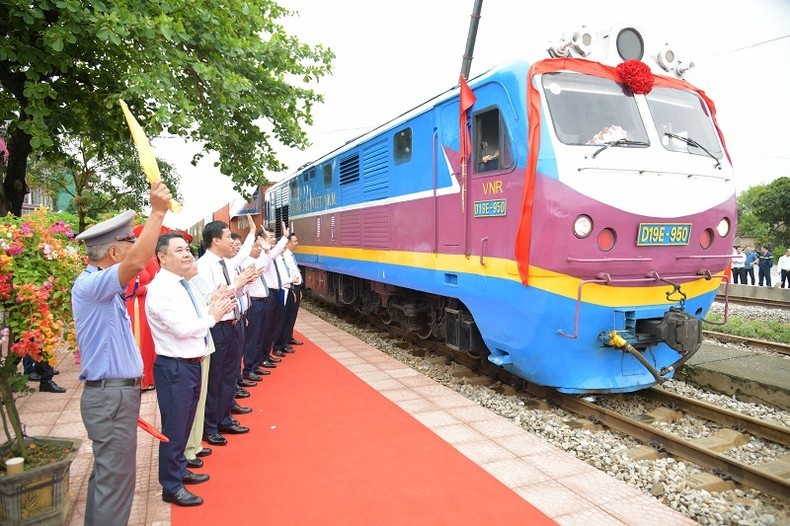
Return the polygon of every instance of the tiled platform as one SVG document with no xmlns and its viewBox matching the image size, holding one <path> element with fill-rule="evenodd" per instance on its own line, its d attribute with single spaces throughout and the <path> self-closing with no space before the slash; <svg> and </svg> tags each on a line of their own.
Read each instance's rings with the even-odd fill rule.
<svg viewBox="0 0 790 526">
<path fill-rule="evenodd" d="M 678 525 L 695 523 L 650 497 L 558 449 L 506 419 L 498 416 L 307 312 L 301 311 L 297 330 L 366 382 L 523 498 L 563 525 Z M 68 524 L 81 525 L 91 463 L 91 452 L 79 411 L 81 387 L 77 379 L 78 369 L 70 355 L 65 355 L 57 368 L 62 372 L 55 380 L 69 391 L 64 394 L 36 393 L 20 401 L 19 406 L 29 435 L 83 437 L 84 443 L 71 469 L 71 507 Z M 137 491 L 130 525 L 170 524 L 170 505 L 161 502 L 161 490 L 156 477 L 157 450 L 155 439 L 139 430 Z M 144 393 L 141 416 L 158 427 L 158 416 L 154 392 Z"/>
</svg>

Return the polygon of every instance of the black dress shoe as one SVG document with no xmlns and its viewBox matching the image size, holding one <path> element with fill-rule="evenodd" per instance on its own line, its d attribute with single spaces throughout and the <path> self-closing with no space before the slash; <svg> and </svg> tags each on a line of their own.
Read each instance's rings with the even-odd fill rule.
<svg viewBox="0 0 790 526">
<path fill-rule="evenodd" d="M 206 482 L 210 478 L 208 474 L 198 474 L 187 471 L 187 474 L 183 477 L 182 482 L 184 484 L 198 484 Z"/>
<path fill-rule="evenodd" d="M 29 372 L 28 379 L 31 381 L 40 381 L 41 379 L 41 377 L 39 373 L 35 372 L 31 372 L 30 374 Z"/>
<path fill-rule="evenodd" d="M 282 352 L 284 351 L 278 350 L 276 350 L 271 353 L 274 355 L 280 357 L 284 357 L 285 355 L 286 354 Z"/>
<path fill-rule="evenodd" d="M 282 351 L 285 353 L 295 353 L 294 349 L 291 347 L 287 345 L 283 347 Z"/>
<path fill-rule="evenodd" d="M 198 457 L 205 457 L 211 455 L 213 449 L 209 448 L 203 448 L 195 454 Z"/>
<path fill-rule="evenodd" d="M 205 435 L 203 440 L 212 445 L 216 445 L 223 446 L 227 444 L 227 440 L 219 433 L 215 433 L 213 434 Z"/>
<path fill-rule="evenodd" d="M 182 487 L 176 494 L 172 494 L 165 492 L 163 492 L 162 498 L 164 502 L 172 503 L 179 506 L 197 506 L 203 504 L 203 499 L 200 497 L 189 492 L 186 488 Z"/>
<path fill-rule="evenodd" d="M 271 356 L 269 356 L 263 361 L 267 361 L 273 363 L 280 363 L 282 360 L 280 358 L 276 358 Z"/>
<path fill-rule="evenodd" d="M 246 407 L 240 406 L 236 403 L 231 409 L 231 413 L 234 414 L 246 414 L 252 412 L 252 410 L 250 407 Z"/>
<path fill-rule="evenodd" d="M 245 374 L 245 378 L 242 379 L 237 381 L 237 386 L 242 387 L 253 387 L 257 385 L 258 384 L 254 381 L 246 379 L 246 375 Z"/>
<path fill-rule="evenodd" d="M 230 434 L 243 434 L 249 432 L 249 428 L 245 426 L 232 425 L 234 426 L 220 426 L 219 431 Z"/>
<path fill-rule="evenodd" d="M 266 368 L 276 368 L 277 366 L 277 364 L 273 362 L 269 361 L 265 361 L 261 363 L 259 367 Z"/>
<path fill-rule="evenodd" d="M 262 376 L 266 376 L 271 374 L 271 371 L 266 370 L 258 368 L 257 368 L 255 372 L 257 375 Z"/>
<path fill-rule="evenodd" d="M 289 339 L 287 343 L 291 345 L 303 345 L 303 342 L 292 338 L 290 339 Z"/>
<path fill-rule="evenodd" d="M 235 397 L 237 399 L 246 398 L 250 396 L 249 392 L 241 388 L 237 388 L 236 390 Z"/>
<path fill-rule="evenodd" d="M 195 459 L 188 459 L 186 460 L 186 464 L 188 468 L 199 468 L 203 467 L 204 463 L 201 459 L 197 458 L 193 458 Z"/>
<path fill-rule="evenodd" d="M 244 379 L 250 381 L 254 383 L 259 382 L 263 379 L 261 377 L 253 372 L 250 373 L 245 373 L 243 376 Z"/>
<path fill-rule="evenodd" d="M 39 390 L 40 392 L 61 393 L 65 393 L 66 389 L 59 386 L 53 381 L 43 382 L 43 380 L 40 384 Z"/>
</svg>

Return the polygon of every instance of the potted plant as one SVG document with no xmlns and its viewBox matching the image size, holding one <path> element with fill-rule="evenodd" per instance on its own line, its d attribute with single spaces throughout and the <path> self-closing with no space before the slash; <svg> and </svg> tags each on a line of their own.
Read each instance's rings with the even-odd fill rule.
<svg viewBox="0 0 790 526">
<path fill-rule="evenodd" d="M 16 393 L 27 391 L 27 380 L 18 365 L 25 356 L 37 362 L 44 360 L 54 361 L 57 351 L 65 341 L 70 349 L 76 349 L 70 301 L 72 283 L 84 266 L 84 261 L 70 227 L 57 215 L 40 208 L 22 217 L 7 216 L 0 219 L 0 337 L 0 348 L 0 417 L 7 441 L 0 448 L 4 458 L 19 457 L 25 459 L 25 472 L 11 476 L 4 472 L 5 462 L 0 463 L 0 524 L 23 524 L 62 523 L 67 507 L 68 469 L 80 444 L 79 440 L 35 438 L 25 436 L 16 405 Z"/>
</svg>

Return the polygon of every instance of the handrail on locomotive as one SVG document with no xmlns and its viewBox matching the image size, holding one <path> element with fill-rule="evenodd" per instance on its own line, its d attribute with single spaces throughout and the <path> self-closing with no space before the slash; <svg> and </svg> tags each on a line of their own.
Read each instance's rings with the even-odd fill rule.
<svg viewBox="0 0 790 526">
<path fill-rule="evenodd" d="M 578 337 L 582 300 L 582 291 L 585 285 L 593 283 L 606 285 L 642 282 L 663 282 L 672 286 L 672 290 L 665 293 L 667 301 L 677 301 L 679 305 L 670 307 L 661 321 L 649 320 L 646 324 L 652 334 L 680 353 L 680 359 L 658 371 L 644 357 L 641 352 L 620 335 L 623 330 L 613 330 L 601 336 L 602 341 L 612 346 L 623 350 L 634 356 L 654 377 L 659 384 L 666 380 L 665 376 L 675 371 L 698 351 L 702 342 L 702 322 L 714 325 L 723 325 L 727 323 L 729 307 L 729 279 L 727 275 L 716 276 L 707 269 L 702 269 L 695 275 L 672 276 L 672 279 L 697 279 L 702 276 L 705 280 L 710 280 L 714 277 L 720 277 L 725 285 L 725 298 L 723 319 L 720 323 L 714 320 L 694 317 L 685 312 L 685 303 L 687 296 L 681 289 L 681 284 L 660 276 L 657 272 L 651 271 L 643 278 L 632 278 L 614 279 L 607 273 L 599 273 L 594 280 L 583 280 L 578 286 L 573 333 L 569 334 L 561 329 L 557 330 L 558 335 L 571 339 Z M 671 298 L 674 294 L 680 294 L 678 301 Z M 583 261 L 568 257 L 569 261 Z"/>
</svg>

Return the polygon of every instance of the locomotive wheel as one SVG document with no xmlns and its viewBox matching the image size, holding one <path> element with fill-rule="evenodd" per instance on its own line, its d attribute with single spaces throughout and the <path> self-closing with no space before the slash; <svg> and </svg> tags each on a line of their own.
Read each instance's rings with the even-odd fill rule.
<svg viewBox="0 0 790 526">
<path fill-rule="evenodd" d="M 393 322 L 394 318 L 391 312 L 387 309 L 381 309 L 379 313 L 379 317 L 382 322 L 386 325 L 389 325 Z"/>
<path fill-rule="evenodd" d="M 422 340 L 426 340 L 430 338 L 432 333 L 431 325 L 427 325 L 425 328 L 425 334 L 422 333 L 418 331 L 415 331 L 415 333 L 418 337 L 418 338 Z"/>
</svg>

